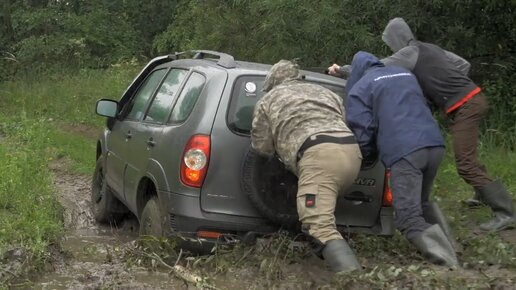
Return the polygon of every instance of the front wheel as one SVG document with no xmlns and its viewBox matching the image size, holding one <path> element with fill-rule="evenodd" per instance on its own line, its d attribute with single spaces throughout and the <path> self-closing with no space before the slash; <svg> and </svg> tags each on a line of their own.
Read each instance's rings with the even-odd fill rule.
<svg viewBox="0 0 516 290">
<path fill-rule="evenodd" d="M 91 202 L 92 212 L 96 221 L 100 223 L 115 223 L 119 221 L 127 210 L 123 204 L 115 197 L 108 187 L 105 180 L 105 171 L 102 158 L 98 158 L 95 169 L 92 181 L 91 194 Z"/>
</svg>

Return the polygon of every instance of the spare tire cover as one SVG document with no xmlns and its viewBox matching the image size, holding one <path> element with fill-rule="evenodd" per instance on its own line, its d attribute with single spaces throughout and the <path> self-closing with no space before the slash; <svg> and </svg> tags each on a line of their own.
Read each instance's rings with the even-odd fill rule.
<svg viewBox="0 0 516 290">
<path fill-rule="evenodd" d="M 297 229 L 300 225 L 298 219 L 296 204 L 297 186 L 297 177 L 283 166 L 282 162 L 276 158 L 270 158 L 262 157 L 253 150 L 248 150 L 243 162 L 241 184 L 242 189 L 248 196 L 251 202 L 262 215 L 274 223 L 286 229 Z"/>
</svg>

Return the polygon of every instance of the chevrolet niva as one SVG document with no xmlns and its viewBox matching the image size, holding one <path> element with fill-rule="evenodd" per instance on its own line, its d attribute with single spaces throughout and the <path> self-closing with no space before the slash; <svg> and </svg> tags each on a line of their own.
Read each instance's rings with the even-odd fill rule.
<svg viewBox="0 0 516 290">
<path fill-rule="evenodd" d="M 140 221 L 140 235 L 169 236 L 181 236 L 205 243 L 232 242 L 251 238 L 283 228 L 299 230 L 296 207 L 297 177 L 284 169 L 279 161 L 258 156 L 250 147 L 250 132 L 254 105 L 264 94 L 261 89 L 270 65 L 240 61 L 227 54 L 213 51 L 198 50 L 157 57 L 150 61 L 136 77 L 123 94 L 119 101 L 102 99 L 96 103 L 96 113 L 108 118 L 106 127 L 98 139 L 96 149 L 96 166 L 93 178 L 91 195 L 93 212 L 97 222 L 110 223 L 117 222 L 130 210 Z M 389 236 L 394 234 L 392 201 L 385 166 L 377 160 L 364 160 L 361 171 L 353 186 L 340 195 L 335 212 L 338 229 L 342 232 L 360 232 Z M 303 71 L 305 81 L 321 84 L 345 99 L 345 81 L 322 73 Z"/>
</svg>

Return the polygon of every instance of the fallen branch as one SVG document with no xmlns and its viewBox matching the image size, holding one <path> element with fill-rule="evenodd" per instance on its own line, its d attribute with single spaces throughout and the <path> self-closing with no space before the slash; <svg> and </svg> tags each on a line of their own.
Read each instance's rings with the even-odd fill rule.
<svg viewBox="0 0 516 290">
<path fill-rule="evenodd" d="M 205 283 L 205 278 L 202 277 L 193 273 L 184 267 L 176 263 L 174 266 L 172 266 L 163 261 L 156 253 L 149 254 L 143 253 L 147 257 L 155 260 L 167 268 L 170 269 L 173 274 L 177 277 L 187 282 L 194 284 L 198 288 L 205 289 L 220 290 L 216 287 Z"/>
</svg>

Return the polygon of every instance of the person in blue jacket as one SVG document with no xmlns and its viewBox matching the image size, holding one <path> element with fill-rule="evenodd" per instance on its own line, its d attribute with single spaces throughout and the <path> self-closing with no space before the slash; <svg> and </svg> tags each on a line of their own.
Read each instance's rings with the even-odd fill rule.
<svg viewBox="0 0 516 290">
<path fill-rule="evenodd" d="M 374 56 L 366 52 L 359 52 L 353 57 L 351 73 L 346 85 L 347 92 L 346 107 L 347 112 L 346 119 L 348 125 L 355 135 L 364 157 L 379 155 L 386 167 L 390 168 L 391 184 L 395 214 L 394 222 L 399 231 L 431 262 L 452 267 L 458 264 L 456 254 L 450 241 L 440 224 L 433 224 L 424 217 L 424 208 L 430 204 L 429 198 L 433 182 L 445 151 L 443 138 L 415 76 L 409 71 L 401 67 L 391 66 L 387 67 Z"/>
</svg>

